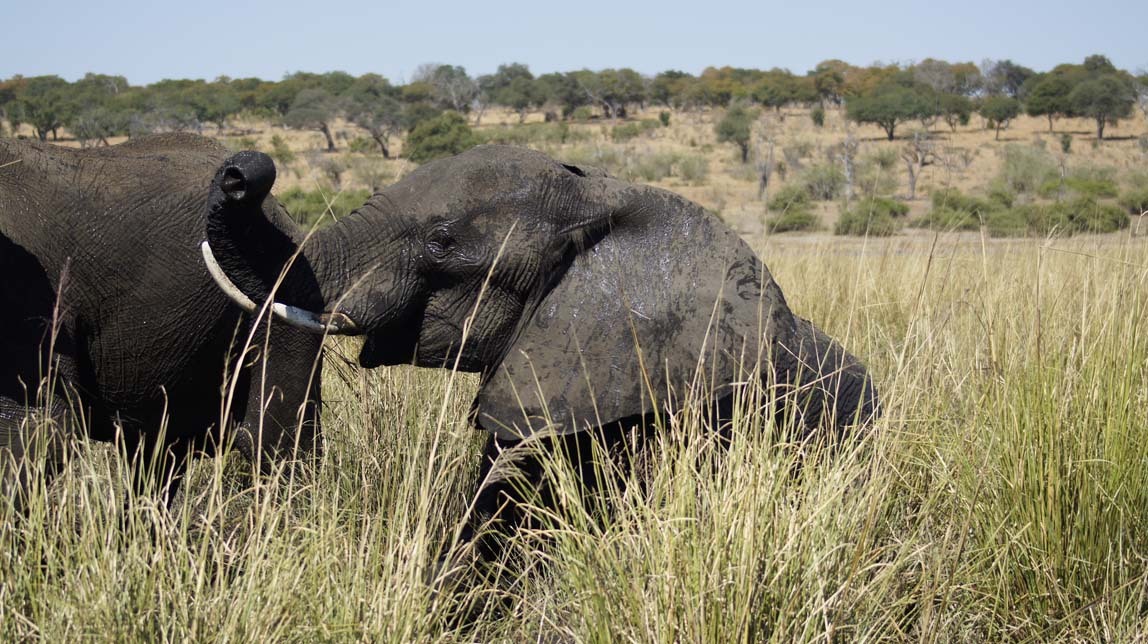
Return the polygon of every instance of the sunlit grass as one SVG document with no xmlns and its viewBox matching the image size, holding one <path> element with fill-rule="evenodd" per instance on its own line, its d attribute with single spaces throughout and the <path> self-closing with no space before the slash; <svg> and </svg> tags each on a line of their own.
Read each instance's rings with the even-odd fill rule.
<svg viewBox="0 0 1148 644">
<path fill-rule="evenodd" d="M 1130 641 L 1145 637 L 1148 525 L 1148 242 L 1123 236 L 1004 242 L 945 236 L 935 243 L 903 239 L 808 243 L 770 238 L 759 249 L 795 311 L 816 321 L 868 364 L 881 391 L 885 414 L 875 427 L 839 445 L 799 445 L 752 408 L 736 412 L 729 449 L 718 449 L 701 416 L 687 409 L 661 434 L 689 439 L 661 442 L 627 484 L 583 503 L 568 472 L 555 468 L 556 485 L 568 492 L 559 513 L 538 509 L 542 527 L 507 543 L 509 567 L 460 593 L 435 592 L 439 553 L 464 515 L 475 481 L 482 436 L 466 422 L 476 377 L 410 367 L 363 372 L 348 365 L 354 343 L 336 343 L 325 372 L 324 453 L 317 464 L 257 477 L 237 454 L 197 461 L 169 511 L 154 495 L 134 493 L 123 461 L 102 445 L 79 442 L 69 465 L 50 487 L 34 486 L 25 518 L 0 503 L 0 640 L 472 641 L 540 639 L 586 641 Z"/>
</svg>

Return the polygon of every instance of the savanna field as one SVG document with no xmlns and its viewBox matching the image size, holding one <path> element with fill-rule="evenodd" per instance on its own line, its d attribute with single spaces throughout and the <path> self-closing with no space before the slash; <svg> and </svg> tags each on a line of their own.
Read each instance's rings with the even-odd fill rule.
<svg viewBox="0 0 1148 644">
<path fill-rule="evenodd" d="M 397 368 L 363 371 L 354 366 L 357 342 L 331 341 L 324 382 L 325 451 L 318 463 L 258 477 L 237 453 L 198 460 L 169 508 L 158 496 L 133 492 L 125 462 L 108 446 L 78 441 L 66 469 L 49 487 L 35 486 L 25 514 L 0 503 L 0 639 L 7 641 L 688 641 L 1144 641 L 1148 634 L 1148 221 L 1130 215 L 1133 195 L 1148 188 L 1144 118 L 1123 120 L 1098 143 L 1085 119 L 1060 119 L 1051 135 L 1044 119 L 1020 117 L 997 137 L 981 123 L 933 127 L 933 150 L 910 200 L 904 150 L 913 139 L 911 125 L 891 143 L 877 127 L 848 125 L 837 109 L 814 127 L 807 109 L 758 113 L 749 162 L 714 134 L 721 110 L 638 114 L 628 119 L 542 123 L 542 115 L 488 114 L 474 131 L 480 140 L 532 146 L 564 161 L 597 165 L 622 178 L 669 188 L 705 205 L 745 237 L 765 261 L 796 313 L 813 320 L 867 364 L 882 395 L 882 418 L 838 446 L 797 443 L 761 409 L 735 413 L 732 445 L 719 450 L 702 416 L 689 408 L 664 422 L 665 443 L 638 475 L 645 482 L 579 502 L 569 471 L 552 472 L 567 494 L 560 514 L 540 511 L 539 526 L 506 544 L 506 568 L 458 592 L 440 592 L 438 561 L 467 510 L 483 439 L 466 418 L 478 377 L 444 370 Z M 267 150 L 279 163 L 278 197 L 299 217 L 339 216 L 365 192 L 395 181 L 414 164 L 376 154 L 352 124 L 335 124 L 340 152 L 324 153 L 323 135 L 241 121 L 217 134 L 232 148 Z M 1084 198 L 1120 210 L 1129 225 L 1113 233 L 1070 235 L 1054 226 L 1040 235 L 1005 237 L 980 206 L 1007 192 L 1012 209 Z M 906 205 L 891 236 L 834 236 L 840 214 L 869 197 Z M 839 147 L 850 136 L 857 143 L 853 201 L 846 207 Z M 769 222 L 799 207 L 814 219 L 814 230 L 780 233 Z M 764 199 L 757 191 L 770 140 L 775 167 Z M 788 186 L 802 186 L 803 204 L 771 203 Z"/>
</svg>

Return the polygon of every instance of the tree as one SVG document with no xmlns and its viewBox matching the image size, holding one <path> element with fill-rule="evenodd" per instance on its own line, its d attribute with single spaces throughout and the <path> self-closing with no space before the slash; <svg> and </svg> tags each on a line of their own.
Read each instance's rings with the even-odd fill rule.
<svg viewBox="0 0 1148 644">
<path fill-rule="evenodd" d="M 950 93 L 938 95 L 938 104 L 941 116 L 954 133 L 959 126 L 967 125 L 973 110 L 972 102 L 965 95 Z"/>
<path fill-rule="evenodd" d="M 980 114 L 993 123 L 996 133 L 994 138 L 999 140 L 999 134 L 1002 129 L 1007 129 L 1012 119 L 1019 115 L 1021 107 L 1020 102 L 1013 98 L 1006 96 L 990 96 L 984 100 L 979 110 Z"/>
<path fill-rule="evenodd" d="M 935 146 L 933 142 L 929 140 L 928 135 L 919 132 L 914 134 L 912 140 L 905 145 L 901 152 L 901 157 L 907 166 L 909 189 L 909 200 L 914 200 L 916 196 L 916 188 L 918 179 L 923 168 L 934 163 L 936 159 Z"/>
<path fill-rule="evenodd" d="M 391 136 L 400 131 L 403 126 L 403 107 L 397 97 L 400 92 L 385 78 L 376 74 L 364 74 L 345 92 L 347 118 L 356 125 L 366 130 L 379 147 L 384 158 L 390 158 L 389 140 Z"/>
<path fill-rule="evenodd" d="M 581 88 L 575 76 L 579 72 L 571 72 L 567 73 L 550 73 L 539 76 L 534 83 L 539 90 L 544 102 L 550 102 L 560 106 L 563 117 L 568 118 L 577 108 L 589 103 L 590 99 Z"/>
<path fill-rule="evenodd" d="M 1105 127 L 1110 124 L 1115 124 L 1121 119 L 1131 116 L 1135 101 L 1133 87 L 1129 79 L 1116 73 L 1106 73 L 1101 76 L 1084 81 L 1074 87 L 1067 99 L 1074 114 L 1094 119 L 1096 124 L 1097 140 L 1103 140 Z"/>
<path fill-rule="evenodd" d="M 1051 73 L 1040 76 L 1026 93 L 1025 110 L 1028 115 L 1033 117 L 1042 116 L 1048 117 L 1049 132 L 1053 131 L 1055 119 L 1066 115 L 1072 112 L 1069 96 L 1073 88 L 1071 82 L 1062 74 Z"/>
<path fill-rule="evenodd" d="M 414 75 L 415 82 L 423 82 L 430 86 L 434 100 L 441 108 L 453 110 L 460 113 L 466 113 L 470 111 L 472 104 L 479 92 L 478 84 L 469 77 L 465 69 L 461 66 L 438 64 L 424 64 L 417 69 Z"/>
<path fill-rule="evenodd" d="M 819 63 L 809 74 L 812 78 L 813 86 L 821 101 L 830 103 L 836 106 L 840 106 L 844 99 L 846 76 L 852 68 L 849 64 L 839 60 L 827 60 Z"/>
<path fill-rule="evenodd" d="M 543 104 L 547 99 L 535 82 L 534 76 L 526 65 L 519 63 L 501 64 L 494 74 L 482 78 L 480 85 L 494 103 L 514 109 L 519 114 L 519 122 L 523 122 L 528 110 Z"/>
<path fill-rule="evenodd" d="M 25 79 L 22 88 L 17 92 L 14 107 L 9 117 L 14 126 L 21 122 L 31 125 L 38 139 L 45 142 L 49 133 L 56 139 L 58 129 L 64 125 L 74 113 L 75 107 L 69 92 L 69 83 L 60 77 L 52 75 L 32 77 Z"/>
<path fill-rule="evenodd" d="M 1027 80 L 1035 74 L 1033 70 L 1014 63 L 1010 60 L 987 60 L 982 63 L 982 74 L 984 78 L 984 89 L 989 95 L 1006 96 L 1019 99 L 1023 98 L 1022 88 Z"/>
<path fill-rule="evenodd" d="M 649 96 L 652 101 L 673 109 L 684 109 L 689 101 L 689 88 L 695 80 L 693 76 L 687 73 L 675 70 L 667 70 L 656 75 L 650 85 Z"/>
<path fill-rule="evenodd" d="M 342 111 L 342 106 L 340 101 L 326 90 L 319 88 L 311 88 L 299 92 L 284 118 L 284 124 L 290 127 L 318 130 L 323 133 L 326 139 L 328 152 L 334 152 L 336 148 L 329 125 Z"/>
<path fill-rule="evenodd" d="M 757 116 L 756 110 L 751 110 L 740 104 L 734 104 L 727 111 L 723 118 L 714 126 L 719 142 L 732 142 L 738 146 L 742 163 L 748 163 L 749 145 L 753 123 Z"/>
<path fill-rule="evenodd" d="M 936 106 L 915 89 L 891 82 L 878 88 L 872 92 L 848 99 L 846 106 L 846 117 L 854 122 L 876 124 L 884 130 L 889 141 L 894 140 L 896 126 L 905 121 L 920 118 L 931 113 L 936 114 Z"/>
<path fill-rule="evenodd" d="M 465 118 L 456 112 L 445 112 L 439 116 L 419 124 L 409 135 L 406 142 L 406 156 L 417 163 L 422 163 L 435 159 L 460 153 L 474 146 L 477 140 L 467 123 Z"/>
</svg>

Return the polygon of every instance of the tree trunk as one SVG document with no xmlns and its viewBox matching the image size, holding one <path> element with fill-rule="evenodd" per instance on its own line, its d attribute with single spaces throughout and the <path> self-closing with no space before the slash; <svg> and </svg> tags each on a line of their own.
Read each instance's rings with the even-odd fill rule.
<svg viewBox="0 0 1148 644">
<path fill-rule="evenodd" d="M 912 161 L 906 161 L 906 163 L 908 174 L 909 200 L 911 201 L 915 200 L 915 195 L 918 173 L 918 169 Z"/>
<path fill-rule="evenodd" d="M 995 140 L 999 141 L 999 136 L 1001 129 L 1001 124 L 1002 123 L 998 122 L 996 124 L 994 141 Z"/>
<path fill-rule="evenodd" d="M 1103 117 L 1099 117 L 1096 119 L 1097 123 L 1097 140 L 1103 140 L 1105 125 L 1105 120 Z"/>
<path fill-rule="evenodd" d="M 330 129 L 327 123 L 321 123 L 320 131 L 324 134 L 327 142 L 327 152 L 334 152 L 337 150 L 335 143 L 331 134 Z"/>
<path fill-rule="evenodd" d="M 1054 114 L 1050 113 L 1046 116 L 1048 117 L 1049 127 L 1049 133 L 1053 133 Z"/>
<path fill-rule="evenodd" d="M 387 144 L 386 139 L 380 134 L 372 133 L 373 138 L 379 146 L 384 159 L 390 159 L 390 155 L 389 148 Z"/>
<path fill-rule="evenodd" d="M 888 141 L 894 141 L 895 123 L 890 123 L 882 125 L 886 132 Z"/>
<path fill-rule="evenodd" d="M 743 164 L 747 163 L 748 159 L 749 147 L 748 142 L 739 142 L 739 146 L 741 151 L 741 160 Z"/>
</svg>

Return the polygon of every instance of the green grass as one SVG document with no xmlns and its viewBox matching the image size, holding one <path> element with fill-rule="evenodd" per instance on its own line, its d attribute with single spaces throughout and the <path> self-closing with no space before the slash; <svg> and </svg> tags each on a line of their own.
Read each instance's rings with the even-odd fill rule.
<svg viewBox="0 0 1148 644">
<path fill-rule="evenodd" d="M 126 489 L 123 463 L 102 446 L 78 440 L 71 463 L 49 489 L 33 489 L 26 519 L 0 501 L 0 641 L 537 641 L 1136 641 L 1145 636 L 1148 531 L 1148 241 L 1118 235 L 1067 239 L 932 243 L 903 238 L 802 243 L 771 236 L 760 250 L 794 310 L 816 321 L 869 364 L 883 395 L 884 417 L 834 451 L 817 445 L 799 449 L 756 408 L 736 412 L 729 451 L 714 450 L 704 420 L 690 410 L 673 419 L 664 436 L 693 437 L 656 451 L 646 469 L 647 488 L 607 492 L 615 520 L 602 523 L 592 504 L 566 494 L 564 510 L 506 547 L 518 564 L 462 597 L 435 593 L 428 583 L 439 546 L 453 534 L 474 484 L 481 436 L 467 425 L 476 377 L 402 367 L 361 373 L 333 357 L 324 376 L 326 450 L 313 468 L 254 478 L 238 455 L 198 460 L 171 511 Z M 335 352 L 353 357 L 354 342 L 339 343 Z M 558 484 L 571 488 L 569 472 L 557 472 Z"/>
</svg>

